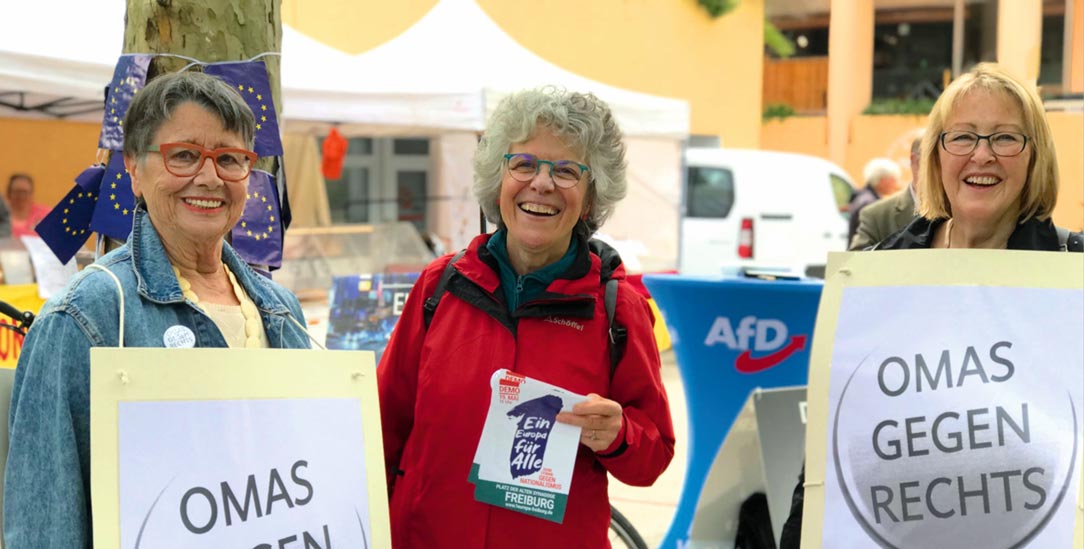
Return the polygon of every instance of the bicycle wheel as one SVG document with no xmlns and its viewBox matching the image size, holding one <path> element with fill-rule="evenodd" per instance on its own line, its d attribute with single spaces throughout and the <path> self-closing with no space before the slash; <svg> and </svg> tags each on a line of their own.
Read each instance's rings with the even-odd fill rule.
<svg viewBox="0 0 1084 549">
<path fill-rule="evenodd" d="M 611 505 L 611 514 L 609 538 L 612 548 L 648 549 L 647 545 L 639 534 L 626 517 Z"/>
</svg>

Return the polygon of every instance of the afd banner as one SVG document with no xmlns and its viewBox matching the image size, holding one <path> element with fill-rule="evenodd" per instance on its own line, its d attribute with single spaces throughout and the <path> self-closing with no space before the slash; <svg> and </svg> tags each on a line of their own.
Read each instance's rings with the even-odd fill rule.
<svg viewBox="0 0 1084 549">
<path fill-rule="evenodd" d="M 92 494 L 95 545 L 99 547 L 242 547 L 260 549 L 287 547 L 385 547 L 390 545 L 380 427 L 372 353 L 293 350 L 167 349 L 98 349 L 92 349 Z"/>
<path fill-rule="evenodd" d="M 703 492 L 722 447 L 750 394 L 757 390 L 806 384 L 813 330 L 822 284 L 820 280 L 776 280 L 675 275 L 646 275 L 643 281 L 658 303 L 669 330 L 685 391 L 689 417 L 690 454 L 681 496 L 673 521 L 661 545 L 666 548 L 683 547 L 699 542 L 692 537 L 693 517 L 717 515 L 718 505 Z M 798 469 L 789 474 L 792 482 L 797 479 Z M 727 497 L 738 498 L 737 492 L 729 492 Z M 738 507 L 741 501 L 728 501 Z"/>
<path fill-rule="evenodd" d="M 818 320 L 809 394 L 827 395 L 820 403 L 811 396 L 809 408 L 826 412 L 808 433 L 807 453 L 824 464 L 810 464 L 807 487 L 823 477 L 823 495 L 807 494 L 807 505 L 823 505 L 823 527 L 812 547 L 1073 547 L 1081 483 L 1082 430 L 1084 410 L 1084 256 L 1045 252 L 924 251 L 858 254 L 836 259 L 835 272 L 827 283 Z M 807 513 L 806 525 L 812 525 L 817 513 Z"/>
</svg>

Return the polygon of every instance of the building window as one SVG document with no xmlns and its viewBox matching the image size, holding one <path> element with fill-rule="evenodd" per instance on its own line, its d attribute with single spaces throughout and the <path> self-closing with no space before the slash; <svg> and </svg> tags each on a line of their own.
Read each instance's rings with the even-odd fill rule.
<svg viewBox="0 0 1084 549">
<path fill-rule="evenodd" d="M 349 139 L 342 175 L 339 180 L 326 180 L 326 190 L 333 224 L 380 223 L 399 221 L 410 221 L 422 232 L 427 226 L 428 183 L 430 179 L 431 167 L 429 154 L 430 144 L 428 138 L 382 138 L 357 137 Z M 318 138 L 318 148 L 322 143 L 322 138 Z"/>
</svg>

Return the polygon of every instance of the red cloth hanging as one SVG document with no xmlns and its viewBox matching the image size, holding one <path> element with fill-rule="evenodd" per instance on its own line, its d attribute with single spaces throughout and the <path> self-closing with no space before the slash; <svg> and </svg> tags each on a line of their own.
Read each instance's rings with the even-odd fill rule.
<svg viewBox="0 0 1084 549">
<path fill-rule="evenodd" d="M 333 127 L 324 141 L 322 147 L 322 172 L 325 179 L 330 180 L 337 180 L 341 178 L 342 174 L 343 166 L 348 146 L 347 140 Z"/>
</svg>

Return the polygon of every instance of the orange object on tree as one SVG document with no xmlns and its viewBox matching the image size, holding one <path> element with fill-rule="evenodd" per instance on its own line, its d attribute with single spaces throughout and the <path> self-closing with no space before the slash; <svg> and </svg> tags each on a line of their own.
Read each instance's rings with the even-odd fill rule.
<svg viewBox="0 0 1084 549">
<path fill-rule="evenodd" d="M 322 147 L 322 172 L 325 179 L 330 180 L 337 180 L 341 178 L 344 161 L 348 146 L 347 140 L 333 127 L 324 141 Z"/>
</svg>

